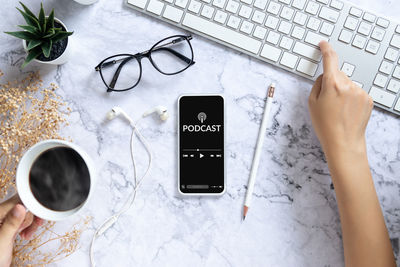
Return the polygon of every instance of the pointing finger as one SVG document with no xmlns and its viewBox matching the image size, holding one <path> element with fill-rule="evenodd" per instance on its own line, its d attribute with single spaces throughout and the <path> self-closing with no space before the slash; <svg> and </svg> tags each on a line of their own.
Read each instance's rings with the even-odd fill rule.
<svg viewBox="0 0 400 267">
<path fill-rule="evenodd" d="M 334 73 L 339 69 L 338 62 L 338 58 L 336 53 L 332 47 L 329 43 L 325 41 L 321 41 L 319 44 L 322 53 L 324 74 L 330 74 Z"/>
</svg>

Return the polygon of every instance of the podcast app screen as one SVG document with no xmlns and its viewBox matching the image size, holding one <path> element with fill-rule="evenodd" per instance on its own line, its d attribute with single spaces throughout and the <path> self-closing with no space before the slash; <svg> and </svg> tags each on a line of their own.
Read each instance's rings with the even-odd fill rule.
<svg viewBox="0 0 400 267">
<path fill-rule="evenodd" d="M 220 96 L 182 96 L 179 101 L 179 123 L 180 139 L 179 154 L 180 166 L 179 168 L 180 176 L 179 186 L 182 193 L 220 193 L 224 191 L 224 99 Z"/>
</svg>

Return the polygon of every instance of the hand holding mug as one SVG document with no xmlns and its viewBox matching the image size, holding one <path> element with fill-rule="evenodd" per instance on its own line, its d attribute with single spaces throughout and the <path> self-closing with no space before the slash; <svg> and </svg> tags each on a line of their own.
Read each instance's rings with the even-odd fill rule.
<svg viewBox="0 0 400 267">
<path fill-rule="evenodd" d="M 23 205 L 20 204 L 20 200 L 17 194 L 15 196 L 4 202 L 0 204 L 0 267 L 7 267 L 11 264 L 12 256 L 12 251 L 15 238 L 18 233 L 22 239 L 30 239 L 39 226 L 43 225 L 43 220 L 35 216 L 31 213 L 26 211 Z"/>
</svg>

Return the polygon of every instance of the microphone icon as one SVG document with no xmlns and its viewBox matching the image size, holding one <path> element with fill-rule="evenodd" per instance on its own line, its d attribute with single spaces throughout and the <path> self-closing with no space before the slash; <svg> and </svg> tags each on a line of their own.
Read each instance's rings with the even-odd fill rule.
<svg viewBox="0 0 400 267">
<path fill-rule="evenodd" d="M 204 112 L 200 112 L 198 115 L 198 118 L 201 123 L 202 123 L 206 120 L 207 116 Z"/>
</svg>

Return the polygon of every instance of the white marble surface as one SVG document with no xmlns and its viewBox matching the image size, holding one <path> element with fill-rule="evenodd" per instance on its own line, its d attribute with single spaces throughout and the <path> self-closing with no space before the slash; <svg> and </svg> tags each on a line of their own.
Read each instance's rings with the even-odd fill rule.
<svg viewBox="0 0 400 267">
<path fill-rule="evenodd" d="M 141 187 L 136 204 L 98 241 L 95 254 L 99 266 L 316 266 L 343 266 L 341 233 L 335 196 L 324 157 L 311 126 L 306 102 L 312 83 L 197 36 L 193 40 L 196 64 L 182 74 L 173 77 L 160 75 L 148 62 L 144 63 L 144 74 L 140 86 L 129 92 L 108 94 L 94 68 L 103 58 L 118 53 L 143 51 L 161 38 L 183 31 L 124 7 L 122 0 L 101 0 L 92 6 L 82 6 L 70 0 L 45 0 L 47 10 L 54 7 L 58 18 L 62 19 L 74 33 L 74 56 L 67 64 L 57 67 L 45 67 L 32 64 L 21 72 L 19 68 L 25 55 L 20 41 L 1 33 L 0 42 L 0 69 L 7 74 L 3 79 L 19 76 L 28 71 L 40 69 L 46 83 L 55 81 L 62 87 L 56 92 L 68 102 L 73 111 L 69 119 L 71 124 L 64 133 L 88 151 L 95 161 L 99 172 L 97 188 L 84 213 L 95 217 L 89 229 L 83 236 L 79 251 L 54 266 L 89 266 L 89 241 L 94 229 L 108 216 L 117 210 L 132 190 L 132 172 L 128 143 L 130 129 L 122 120 L 104 124 L 104 115 L 112 106 L 119 105 L 135 118 L 151 107 L 161 104 L 168 107 L 171 117 L 166 123 L 161 123 L 154 117 L 145 120 L 139 125 L 153 147 L 155 161 L 151 174 Z M 227 144 L 228 184 L 227 193 L 220 198 L 180 197 L 177 192 L 176 139 L 176 99 L 182 93 L 222 93 L 226 99 L 228 117 L 227 126 Z M 373 175 L 398 260 L 400 228 L 400 120 L 375 108 L 367 130 L 369 158 Z M 272 81 L 277 84 L 272 126 L 265 141 L 253 204 L 245 224 L 241 220 L 243 201 L 261 115 L 266 86 Z M 24 22 L 13 7 L 18 5 L 16 0 L 2 0 L 0 31 L 16 29 L 14 25 Z M 395 18 L 400 8 L 400 2 L 391 0 L 351 0 L 356 4 Z M 59 230 L 68 229 L 73 220 L 58 223 Z M 40 0 L 30 0 L 28 5 L 37 10 Z M 141 168 L 147 163 L 143 157 Z"/>
</svg>

